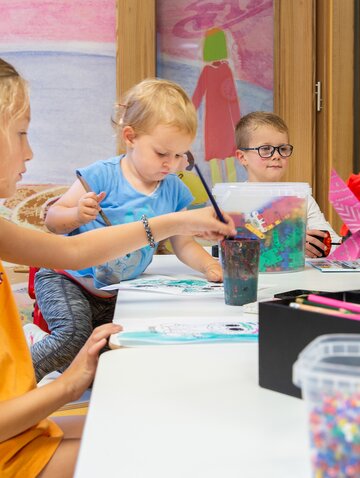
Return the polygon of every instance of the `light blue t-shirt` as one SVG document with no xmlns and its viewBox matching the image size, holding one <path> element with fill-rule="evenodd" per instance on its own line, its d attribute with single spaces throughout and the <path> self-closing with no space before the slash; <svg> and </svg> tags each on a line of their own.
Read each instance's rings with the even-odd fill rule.
<svg viewBox="0 0 360 478">
<path fill-rule="evenodd" d="M 100 205 L 102 209 L 113 225 L 125 224 L 140 220 L 143 214 L 149 218 L 181 210 L 185 208 L 193 201 L 193 197 L 189 190 L 175 174 L 170 174 L 161 181 L 158 188 L 149 195 L 143 194 L 132 187 L 122 174 L 120 163 L 123 156 L 119 156 L 96 162 L 87 167 L 78 170 L 94 192 L 98 194 L 103 191 L 107 194 Z M 135 278 L 145 271 L 152 260 L 155 249 L 147 245 L 139 250 L 101 265 L 77 271 L 66 271 L 74 277 L 92 277 L 96 288 Z M 72 231 L 69 235 L 74 235 L 106 226 L 103 220 L 99 214 L 96 219 Z"/>
</svg>

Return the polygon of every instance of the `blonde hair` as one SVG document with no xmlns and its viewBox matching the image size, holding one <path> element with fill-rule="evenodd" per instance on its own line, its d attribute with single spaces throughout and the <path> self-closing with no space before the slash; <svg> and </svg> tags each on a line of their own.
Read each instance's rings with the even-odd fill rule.
<svg viewBox="0 0 360 478">
<path fill-rule="evenodd" d="M 270 112 L 259 111 L 255 111 L 244 116 L 240 119 L 235 128 L 235 137 L 236 145 L 237 149 L 249 147 L 250 136 L 252 131 L 256 130 L 260 126 L 270 126 L 280 132 L 285 133 L 289 136 L 289 131 L 287 126 L 283 119 L 274 113 Z"/>
<path fill-rule="evenodd" d="M 7 137 L 10 124 L 25 113 L 30 104 L 27 82 L 22 78 L 15 68 L 4 60 L 0 58 L 0 131 Z"/>
<path fill-rule="evenodd" d="M 120 104 L 116 105 L 113 121 L 115 127 L 119 134 L 124 127 L 128 126 L 132 127 L 136 135 L 149 134 L 158 125 L 174 127 L 194 139 L 196 135 L 197 125 L 197 116 L 195 108 L 192 102 L 184 90 L 176 83 L 166 80 L 155 78 L 148 78 L 139 83 L 126 92 Z"/>
</svg>

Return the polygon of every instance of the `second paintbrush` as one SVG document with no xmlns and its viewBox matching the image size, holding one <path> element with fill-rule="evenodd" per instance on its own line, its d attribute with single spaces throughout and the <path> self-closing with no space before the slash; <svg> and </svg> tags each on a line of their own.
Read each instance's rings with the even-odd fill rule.
<svg viewBox="0 0 360 478">
<path fill-rule="evenodd" d="M 77 172 L 76 175 L 79 181 L 80 181 L 86 192 L 91 192 L 91 188 L 83 177 L 80 172 Z M 100 215 L 104 221 L 107 226 L 111 226 L 112 225 L 110 221 L 101 208 L 99 211 L 99 213 Z"/>
</svg>

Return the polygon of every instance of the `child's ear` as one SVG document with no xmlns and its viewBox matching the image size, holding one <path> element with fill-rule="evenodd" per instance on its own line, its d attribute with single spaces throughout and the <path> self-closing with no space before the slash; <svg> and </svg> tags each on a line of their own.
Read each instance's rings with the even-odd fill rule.
<svg viewBox="0 0 360 478">
<path fill-rule="evenodd" d="M 136 136 L 135 132 L 131 126 L 125 126 L 122 131 L 122 137 L 123 141 L 127 147 L 132 147 L 134 146 L 133 142 Z"/>
<path fill-rule="evenodd" d="M 235 152 L 235 155 L 238 160 L 239 161 L 241 165 L 246 166 L 247 164 L 247 159 L 246 159 L 243 151 L 239 149 L 238 148 Z"/>
</svg>

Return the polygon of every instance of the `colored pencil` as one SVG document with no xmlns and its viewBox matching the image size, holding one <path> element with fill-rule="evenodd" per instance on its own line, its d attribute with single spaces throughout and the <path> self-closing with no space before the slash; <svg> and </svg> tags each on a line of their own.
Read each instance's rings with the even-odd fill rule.
<svg viewBox="0 0 360 478">
<path fill-rule="evenodd" d="M 335 310 L 342 313 L 346 314 L 350 314 L 352 312 L 346 309 L 328 305 L 316 303 L 312 301 L 310 301 L 300 297 L 297 297 L 295 300 L 296 303 L 301 303 L 306 305 L 310 305 L 327 309 L 331 310 Z"/>
<path fill-rule="evenodd" d="M 91 192 L 91 188 L 83 177 L 80 172 L 77 172 L 76 175 L 79 181 L 80 181 L 86 192 Z M 101 208 L 99 211 L 99 213 L 100 215 L 104 221 L 107 226 L 111 226 L 112 225 L 110 221 Z"/>
<path fill-rule="evenodd" d="M 323 314 L 336 316 L 337 317 L 349 319 L 354 320 L 360 320 L 360 314 L 344 314 L 335 310 L 326 309 L 321 307 L 313 306 L 305 304 L 301 304 L 294 302 L 293 302 L 288 305 L 293 308 L 302 310 L 312 312 Z"/>
<path fill-rule="evenodd" d="M 330 298 L 327 297 L 310 294 L 307 299 L 310 301 L 321 304 L 333 306 L 346 309 L 360 314 L 360 304 L 353 303 Z"/>
</svg>

